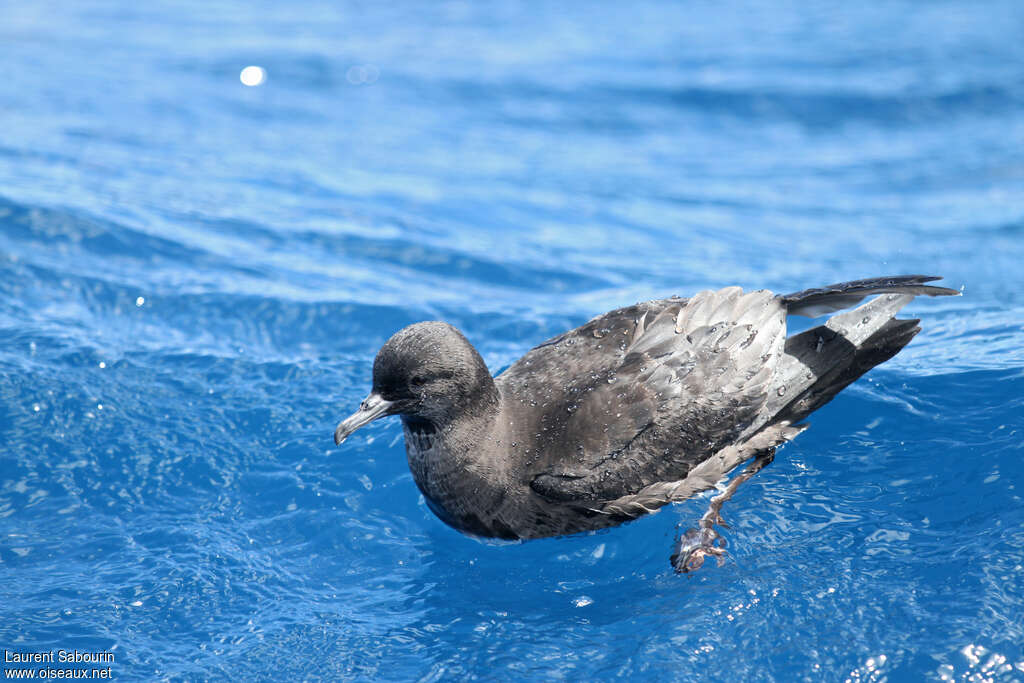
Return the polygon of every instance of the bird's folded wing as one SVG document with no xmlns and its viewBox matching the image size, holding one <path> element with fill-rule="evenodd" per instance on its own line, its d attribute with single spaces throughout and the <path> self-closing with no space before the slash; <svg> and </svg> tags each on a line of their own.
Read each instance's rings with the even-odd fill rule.
<svg viewBox="0 0 1024 683">
<path fill-rule="evenodd" d="M 582 378 L 566 382 L 571 399 L 560 405 L 561 414 L 546 410 L 539 426 L 543 451 L 534 455 L 530 486 L 539 494 L 552 500 L 587 505 L 635 493 L 654 483 L 679 480 L 691 469 L 736 439 L 752 423 L 767 399 L 785 340 L 785 310 L 777 296 L 764 290 L 744 294 L 738 287 L 702 292 L 689 300 L 663 300 L 639 305 L 631 310 L 631 325 L 605 325 L 600 318 L 562 337 L 557 344 L 579 343 L 589 329 L 607 329 L 617 343 L 615 354 L 606 353 L 609 362 Z M 573 374 L 567 367 L 565 378 Z"/>
</svg>

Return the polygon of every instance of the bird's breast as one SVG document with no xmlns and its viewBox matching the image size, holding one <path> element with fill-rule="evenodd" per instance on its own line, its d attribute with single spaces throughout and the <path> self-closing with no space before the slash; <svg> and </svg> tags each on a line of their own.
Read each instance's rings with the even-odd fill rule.
<svg viewBox="0 0 1024 683">
<path fill-rule="evenodd" d="M 443 432 L 426 423 L 403 418 L 408 463 L 416 483 L 431 510 L 444 522 L 458 530 L 475 536 L 514 539 L 520 537 L 495 517 L 505 496 L 504 490 L 494 485 L 468 465 L 468 455 L 451 445 Z"/>
</svg>

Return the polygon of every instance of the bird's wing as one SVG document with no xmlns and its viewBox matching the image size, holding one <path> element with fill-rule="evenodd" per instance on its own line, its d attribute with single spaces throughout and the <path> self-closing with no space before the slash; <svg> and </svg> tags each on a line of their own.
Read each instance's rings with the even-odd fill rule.
<svg viewBox="0 0 1024 683">
<path fill-rule="evenodd" d="M 497 377 L 496 382 L 507 403 L 513 411 L 535 415 L 546 407 L 578 405 L 579 396 L 600 377 L 606 378 L 613 371 L 620 367 L 627 352 L 650 326 L 650 322 L 662 311 L 671 308 L 677 310 L 688 302 L 684 299 L 671 298 L 641 303 L 612 311 L 596 317 L 579 327 L 547 340 L 531 350 Z"/>
<path fill-rule="evenodd" d="M 519 411 L 537 416 L 531 426 L 540 445 L 535 453 L 525 455 L 530 486 L 540 495 L 552 500 L 587 505 L 635 493 L 654 483 L 683 479 L 688 471 L 739 437 L 764 406 L 785 341 L 785 309 L 778 297 L 764 290 L 744 294 L 737 286 L 717 291 L 703 291 L 689 300 L 673 299 L 650 302 L 607 314 L 551 342 L 559 353 L 546 353 L 542 344 L 509 370 L 501 388 L 513 398 L 531 396 L 530 401 L 541 401 L 541 410 Z M 534 367 L 551 363 L 558 368 L 555 381 L 526 391 Z"/>
<path fill-rule="evenodd" d="M 915 275 L 905 275 L 872 278 L 833 284 L 780 296 L 790 315 L 814 317 L 852 307 L 868 296 L 885 293 L 914 296 L 922 295 L 933 296 L 947 296 L 960 294 L 957 290 L 926 284 L 943 278 L 937 276 Z"/>
</svg>

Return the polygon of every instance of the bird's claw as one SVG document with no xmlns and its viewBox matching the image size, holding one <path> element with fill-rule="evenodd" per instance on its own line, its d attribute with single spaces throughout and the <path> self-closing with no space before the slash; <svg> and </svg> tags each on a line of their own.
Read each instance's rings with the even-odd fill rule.
<svg viewBox="0 0 1024 683">
<path fill-rule="evenodd" d="M 710 526 L 702 526 L 699 530 L 691 528 L 676 540 L 675 552 L 671 556 L 670 560 L 677 573 L 686 573 L 700 569 L 703 565 L 706 558 L 712 556 L 716 558 L 718 567 L 724 565 L 727 552 L 725 548 L 725 540 Z"/>
<path fill-rule="evenodd" d="M 729 528 L 721 516 L 721 509 L 725 501 L 730 499 L 738 487 L 772 461 L 774 457 L 774 449 L 767 449 L 756 456 L 743 472 L 733 478 L 725 488 L 710 500 L 709 507 L 698 523 L 698 529 L 691 529 L 675 539 L 674 551 L 670 558 L 670 562 L 677 573 L 687 573 L 701 568 L 707 557 L 714 556 L 719 567 L 724 565 L 726 556 L 725 541 L 715 529 L 715 525 L 725 528 Z"/>
</svg>

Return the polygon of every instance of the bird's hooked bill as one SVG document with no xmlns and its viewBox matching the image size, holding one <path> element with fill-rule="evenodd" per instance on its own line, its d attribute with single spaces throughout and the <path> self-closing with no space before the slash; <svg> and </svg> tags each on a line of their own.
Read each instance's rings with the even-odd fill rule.
<svg viewBox="0 0 1024 683">
<path fill-rule="evenodd" d="M 334 435 L 335 444 L 339 445 L 351 434 L 363 426 L 379 418 L 389 414 L 394 402 L 386 400 L 377 393 L 372 393 L 361 403 L 358 411 L 340 423 L 336 429 Z"/>
</svg>

